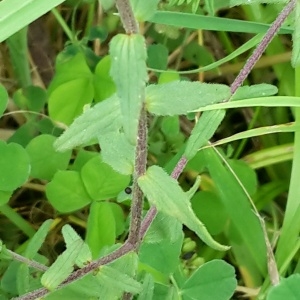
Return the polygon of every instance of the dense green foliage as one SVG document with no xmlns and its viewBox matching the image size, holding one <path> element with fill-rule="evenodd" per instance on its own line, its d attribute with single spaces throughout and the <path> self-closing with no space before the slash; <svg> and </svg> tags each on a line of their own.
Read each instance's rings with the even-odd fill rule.
<svg viewBox="0 0 300 300">
<path fill-rule="evenodd" d="M 221 300 L 246 298 L 275 300 L 286 299 L 300 299 L 299 270 L 300 193 L 298 180 L 300 175 L 300 85 L 299 53 L 300 1 L 226 0 L 65 0 L 1 0 L 0 5 L 0 60 L 1 68 L 0 109 L 0 299 L 134 299 L 143 300 L 170 299 Z"/>
</svg>

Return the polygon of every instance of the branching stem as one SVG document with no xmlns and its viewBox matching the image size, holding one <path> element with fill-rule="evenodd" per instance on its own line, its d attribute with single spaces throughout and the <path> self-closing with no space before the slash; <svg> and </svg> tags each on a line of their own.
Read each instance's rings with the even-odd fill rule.
<svg viewBox="0 0 300 300">
<path fill-rule="evenodd" d="M 146 169 L 147 147 L 147 128 L 146 111 L 143 106 L 139 122 L 135 162 L 133 194 L 133 202 L 132 206 L 130 231 L 128 240 L 118 249 L 106 256 L 92 262 L 71 274 L 58 288 L 62 288 L 92 272 L 101 266 L 110 263 L 132 251 L 137 251 L 140 243 L 146 233 L 157 213 L 156 207 L 151 207 L 142 223 L 141 218 L 143 203 L 143 195 L 137 184 L 137 178 L 145 173 Z M 260 57 L 287 17 L 294 8 L 296 4 L 296 0 L 291 0 L 282 11 L 269 29 L 264 37 L 251 56 L 247 61 L 244 67 L 240 72 L 231 86 L 231 93 L 234 94 L 241 85 L 252 69 Z M 116 4 L 124 27 L 127 34 L 138 34 L 138 24 L 135 19 L 133 13 L 129 0 L 116 0 Z M 49 291 L 45 288 L 41 288 L 20 297 L 13 299 L 24 300 L 30 300 L 39 298 L 46 295 Z M 178 179 L 183 170 L 186 165 L 187 161 L 186 157 L 181 157 L 171 175 L 174 179 Z"/>
</svg>

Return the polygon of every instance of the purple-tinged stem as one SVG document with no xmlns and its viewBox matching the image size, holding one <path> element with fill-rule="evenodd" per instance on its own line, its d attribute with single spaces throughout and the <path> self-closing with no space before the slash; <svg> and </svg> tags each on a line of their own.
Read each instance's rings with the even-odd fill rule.
<svg viewBox="0 0 300 300">
<path fill-rule="evenodd" d="M 123 256 L 133 250 L 134 250 L 134 246 L 126 242 L 121 246 L 121 247 L 108 255 L 104 257 L 97 260 L 93 261 L 86 266 L 72 273 L 58 288 L 62 288 L 79 279 L 92 272 L 101 266 L 104 265 L 108 264 L 113 261 Z M 12 299 L 14 300 L 33 300 L 44 296 L 49 293 L 49 290 L 45 288 L 41 288 L 31 292 L 30 292 L 25 295 L 18 297 Z"/>
<path fill-rule="evenodd" d="M 135 246 L 136 250 L 138 250 L 141 240 L 139 234 L 141 227 L 142 220 L 143 200 L 144 195 L 142 191 L 138 185 L 137 180 L 140 176 L 144 175 L 146 171 L 147 157 L 147 117 L 145 107 L 143 107 L 141 111 L 138 127 L 138 132 L 136 149 L 135 154 L 135 166 L 133 178 L 133 188 L 131 210 L 131 219 L 128 239 L 127 241 L 131 244 Z"/>
<path fill-rule="evenodd" d="M 283 23 L 296 6 L 296 0 L 291 0 L 284 8 L 270 27 L 260 43 L 258 45 L 251 56 L 249 58 L 244 66 L 234 81 L 231 85 L 231 95 L 233 95 L 236 91 L 242 84 L 249 74 L 257 62 L 258 61 L 269 44 L 279 30 Z"/>
</svg>

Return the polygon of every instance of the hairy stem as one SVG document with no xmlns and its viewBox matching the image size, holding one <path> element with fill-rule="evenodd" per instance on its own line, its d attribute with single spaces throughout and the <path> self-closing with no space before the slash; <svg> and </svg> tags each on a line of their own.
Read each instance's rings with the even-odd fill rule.
<svg viewBox="0 0 300 300">
<path fill-rule="evenodd" d="M 44 272 L 48 270 L 48 267 L 36 261 L 32 260 L 29 259 L 14 252 L 8 249 L 5 249 L 6 253 L 7 251 L 9 255 L 11 255 L 14 260 L 21 262 L 33 268 Z"/>
<path fill-rule="evenodd" d="M 286 19 L 293 10 L 296 4 L 296 0 L 291 0 L 284 8 L 272 24 L 261 41 L 256 48 L 253 53 L 249 58 L 244 66 L 238 75 L 235 79 L 231 86 L 231 95 L 233 95 L 247 77 L 257 62 L 260 58 L 267 47 L 278 31 Z"/>
<path fill-rule="evenodd" d="M 106 256 L 92 262 L 71 274 L 58 288 L 62 288 L 92 272 L 101 266 L 110 263 L 132 251 L 137 251 L 140 242 L 146 233 L 157 213 L 156 207 L 151 207 L 142 223 L 141 222 L 141 215 L 143 203 L 143 195 L 136 182 L 138 177 L 144 174 L 146 169 L 147 147 L 147 131 L 146 112 L 143 107 L 139 121 L 138 136 L 136 151 L 134 179 L 133 196 L 132 218 L 129 236 L 128 240 L 118 249 Z M 239 86 L 241 85 L 270 42 L 277 32 L 284 21 L 294 8 L 297 0 L 291 0 L 282 11 L 272 25 L 261 42 L 248 60 L 243 68 L 231 86 L 231 93 L 234 94 Z M 129 0 L 117 0 L 116 5 L 119 11 L 123 25 L 127 34 L 131 34 L 138 33 L 138 25 L 134 17 L 132 9 Z M 42 288 L 13 299 L 26 300 L 30 300 L 39 298 L 49 293 L 48 289 Z M 181 157 L 171 175 L 176 180 L 182 172 L 187 162 L 186 157 Z M 131 297 L 129 293 L 125 293 L 124 297 Z"/>
<path fill-rule="evenodd" d="M 100 266 L 108 264 L 125 255 L 131 251 L 134 250 L 133 245 L 130 244 L 126 242 L 118 249 L 108 255 L 97 260 L 93 261 L 86 266 L 74 272 L 60 285 L 59 285 L 58 289 L 62 288 L 79 279 L 85 276 L 100 267 Z M 31 300 L 39 298 L 44 296 L 49 293 L 49 290 L 45 288 L 41 288 L 39 289 L 22 296 L 15 298 L 12 299 L 16 300 Z"/>
<path fill-rule="evenodd" d="M 116 3 L 117 8 L 119 12 L 122 23 L 125 30 L 127 34 L 135 34 L 139 32 L 138 25 L 138 24 L 134 16 L 132 8 L 129 0 L 117 0 Z"/>
<path fill-rule="evenodd" d="M 144 106 L 141 111 L 138 127 L 138 133 L 136 149 L 135 160 L 135 166 L 133 182 L 133 193 L 131 211 L 131 218 L 130 229 L 129 233 L 128 242 L 132 244 L 137 251 L 141 240 L 139 234 L 141 227 L 142 220 L 143 200 L 143 193 L 138 185 L 137 180 L 140 176 L 144 175 L 146 171 L 147 155 L 147 120 L 146 111 Z"/>
</svg>

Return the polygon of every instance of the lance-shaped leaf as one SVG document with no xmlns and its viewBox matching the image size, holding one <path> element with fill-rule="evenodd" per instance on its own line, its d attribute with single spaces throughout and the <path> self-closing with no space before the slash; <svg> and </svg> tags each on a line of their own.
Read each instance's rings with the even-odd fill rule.
<svg viewBox="0 0 300 300">
<path fill-rule="evenodd" d="M 71 226 L 67 224 L 63 226 L 62 231 L 63 236 L 66 244 L 67 249 L 72 246 L 72 244 L 79 240 L 82 242 L 82 247 L 75 261 L 76 265 L 81 268 L 85 266 L 88 263 L 92 261 L 92 255 L 90 250 L 87 244 L 83 242 L 83 240 Z"/>
<path fill-rule="evenodd" d="M 135 149 L 133 145 L 129 143 L 124 134 L 118 131 L 116 131 L 103 135 L 99 135 L 98 139 L 101 149 L 101 153 L 103 161 L 111 166 L 115 170 L 120 173 L 126 175 L 130 175 L 133 173 L 134 165 L 134 157 Z"/>
<path fill-rule="evenodd" d="M 78 239 L 70 245 L 57 259 L 42 276 L 41 281 L 42 285 L 48 289 L 48 290 L 52 291 L 68 277 L 72 272 L 74 268 L 74 265 L 79 254 L 82 250 L 84 242 Z"/>
<path fill-rule="evenodd" d="M 263 83 L 261 84 L 257 84 L 249 86 L 245 86 L 239 87 L 235 93 L 231 98 L 230 100 L 233 101 L 245 99 L 263 97 L 275 95 L 277 92 L 278 94 L 278 89 L 276 86 L 269 84 Z"/>
<path fill-rule="evenodd" d="M 33 259 L 44 242 L 45 240 L 51 225 L 52 225 L 53 221 L 52 219 L 48 219 L 43 223 L 35 234 L 31 239 L 28 244 L 24 254 L 24 256 L 30 259 Z"/>
<path fill-rule="evenodd" d="M 147 58 L 144 36 L 137 34 L 127 35 L 123 34 L 119 34 L 113 38 L 110 44 L 110 53 L 112 58 L 111 75 L 115 82 L 117 87 L 117 93 L 120 99 L 122 118 L 122 122 L 125 134 L 128 140 L 134 145 L 136 144 L 136 140 L 139 116 L 145 96 L 145 86 L 147 79 L 146 57 Z"/>
<path fill-rule="evenodd" d="M 59 151 L 64 151 L 89 142 L 101 134 L 105 134 L 116 130 L 121 127 L 121 119 L 119 99 L 116 95 L 114 95 L 108 99 L 97 104 L 93 107 L 88 109 L 72 123 L 68 129 L 58 138 L 54 144 L 54 147 Z"/>
<path fill-rule="evenodd" d="M 223 119 L 225 115 L 225 110 L 218 110 L 216 111 L 204 112 L 201 116 L 195 127 L 193 129 L 191 135 L 188 140 L 186 149 L 185 150 L 184 155 L 189 161 L 196 154 L 200 147 L 206 144 L 213 135 L 219 126 Z"/>
<path fill-rule="evenodd" d="M 107 296 L 111 294 L 111 291 L 115 291 L 115 292 L 119 291 L 123 292 L 124 291 L 126 292 L 135 294 L 141 292 L 142 285 L 137 281 L 123 272 L 112 267 L 108 266 L 101 266 L 100 272 L 96 275 L 100 285 L 102 285 L 107 288 L 102 288 L 103 294 L 103 298 L 100 299 L 118 299 L 118 297 L 114 298 L 110 298 Z"/>
<path fill-rule="evenodd" d="M 300 97 L 288 96 L 272 96 L 270 97 L 265 97 L 253 98 L 242 100 L 233 101 L 213 104 L 202 107 L 200 107 L 193 111 L 207 111 L 221 109 L 249 107 L 261 106 L 268 107 L 300 107 L 300 100 L 299 102 Z"/>
<path fill-rule="evenodd" d="M 8 37 L 15 33 L 53 8 L 61 4 L 64 0 L 43 1 L 35 0 L 25 0 L 21 1 L 17 0 L 2 0 L 0 3 L 0 42 L 4 41 Z"/>
<path fill-rule="evenodd" d="M 156 115 L 183 115 L 188 113 L 188 112 L 198 108 L 223 101 L 230 97 L 230 89 L 228 86 L 219 84 L 211 84 L 198 82 L 178 81 L 157 85 L 151 85 L 147 87 L 146 94 L 146 106 L 148 111 Z"/>
<path fill-rule="evenodd" d="M 143 176 L 139 177 L 138 184 L 152 205 L 156 206 L 157 210 L 174 217 L 198 235 L 206 244 L 214 249 L 221 251 L 225 251 L 229 249 L 229 247 L 220 244 L 213 239 L 206 228 L 196 216 L 191 207 L 188 196 L 180 187 L 175 179 L 171 178 L 163 169 L 157 166 L 151 166 Z"/>
</svg>

